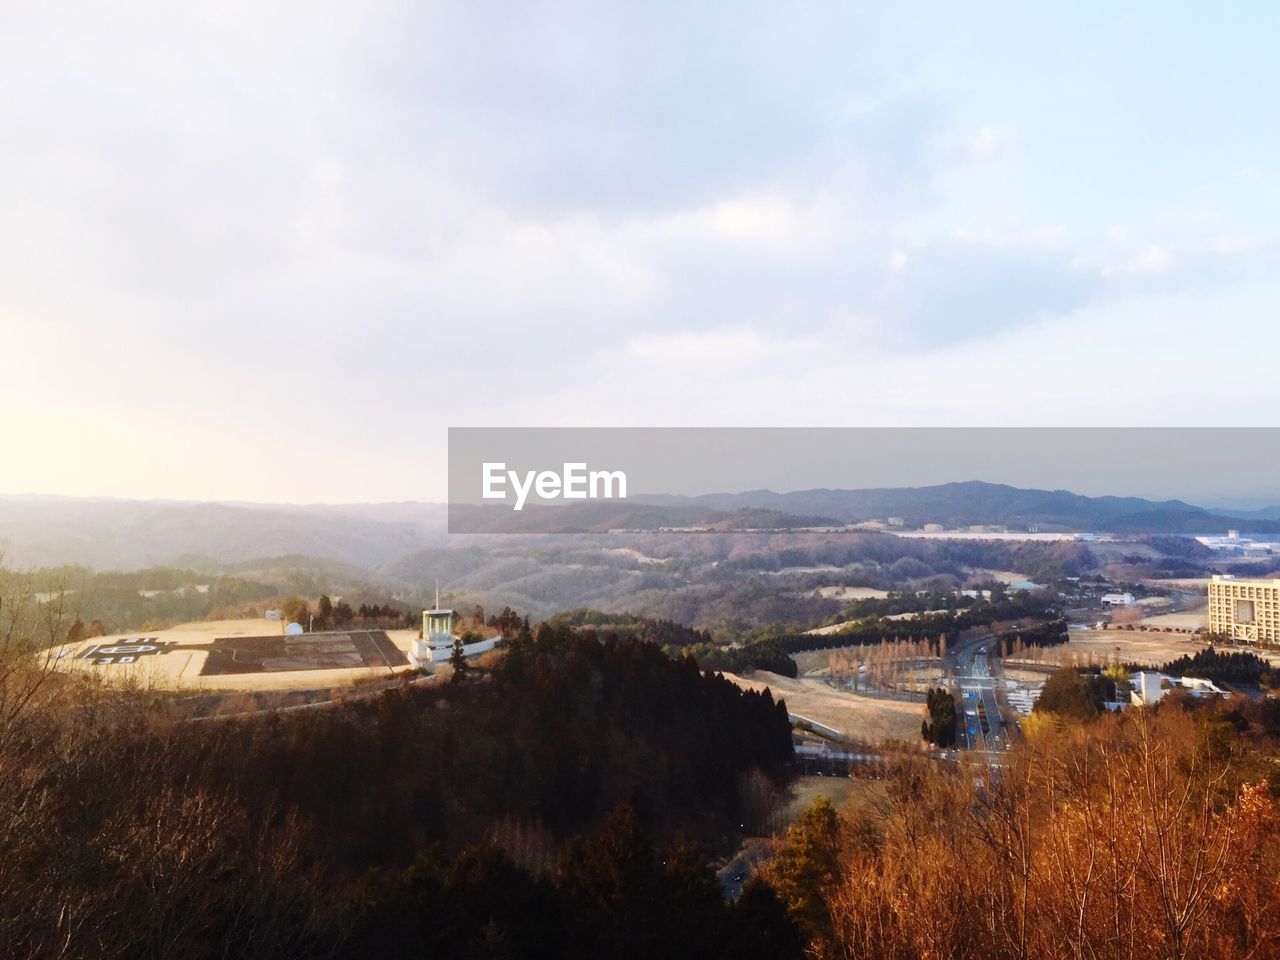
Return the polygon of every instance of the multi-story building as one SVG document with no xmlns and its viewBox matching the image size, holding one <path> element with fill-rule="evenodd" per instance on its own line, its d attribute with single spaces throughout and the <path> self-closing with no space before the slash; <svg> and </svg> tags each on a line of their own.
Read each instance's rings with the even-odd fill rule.
<svg viewBox="0 0 1280 960">
<path fill-rule="evenodd" d="M 1208 586 L 1209 628 L 1212 633 L 1221 634 L 1234 640 L 1252 643 L 1280 644 L 1280 579 L 1243 579 L 1228 575 L 1213 575 Z"/>
</svg>

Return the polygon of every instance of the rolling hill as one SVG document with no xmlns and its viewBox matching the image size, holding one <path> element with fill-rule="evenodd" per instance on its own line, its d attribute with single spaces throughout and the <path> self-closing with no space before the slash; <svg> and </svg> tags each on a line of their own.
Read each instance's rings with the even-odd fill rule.
<svg viewBox="0 0 1280 960">
<path fill-rule="evenodd" d="M 1001 524 L 1013 530 L 1089 531 L 1125 534 L 1197 534 L 1222 532 L 1229 526 L 1247 533 L 1280 534 L 1273 509 L 1242 511 L 1208 510 L 1179 500 L 1155 501 L 1132 497 L 1089 497 L 1061 490 L 1050 491 L 973 481 L 914 488 L 818 489 L 781 493 L 765 490 L 686 497 L 660 495 L 513 511 L 499 507 L 455 507 L 453 530 L 463 518 L 470 533 L 605 533 L 615 529 L 644 530 L 692 526 L 725 532 L 763 528 L 783 530 L 902 516 L 910 527 L 933 522 L 951 528 L 974 524 Z M 24 566 L 76 563 L 99 569 L 132 570 L 194 556 L 222 565 L 266 557 L 297 555 L 373 569 L 422 550 L 447 545 L 447 506 L 423 503 L 280 505 L 98 499 L 0 495 L 0 547 L 8 564 Z"/>
<path fill-rule="evenodd" d="M 29 496 L 0 496 L 0 545 L 9 564 L 27 566 L 78 563 L 98 569 L 129 570 L 172 562 L 176 557 L 194 555 L 218 563 L 233 563 L 262 557 L 295 554 L 367 567 L 444 540 L 444 509 L 435 505 L 372 505 L 299 507 L 166 501 L 140 501 Z"/>
<path fill-rule="evenodd" d="M 1253 511 L 1239 514 L 1207 510 L 1179 500 L 1153 501 L 1135 497 L 1090 497 L 1063 490 L 1036 490 L 978 481 L 965 481 L 917 488 L 819 489 L 781 493 L 765 490 L 691 497 L 645 496 L 631 498 L 641 502 L 678 507 L 701 507 L 724 512 L 749 508 L 773 510 L 789 514 L 814 514 L 851 522 L 902 516 L 909 526 L 937 522 L 948 528 L 977 524 L 998 524 L 1021 530 L 1033 525 L 1048 530 L 1100 531 L 1131 533 L 1207 533 L 1221 530 L 1228 523 L 1246 532 L 1280 532 L 1280 523 L 1266 517 L 1269 511 Z"/>
</svg>

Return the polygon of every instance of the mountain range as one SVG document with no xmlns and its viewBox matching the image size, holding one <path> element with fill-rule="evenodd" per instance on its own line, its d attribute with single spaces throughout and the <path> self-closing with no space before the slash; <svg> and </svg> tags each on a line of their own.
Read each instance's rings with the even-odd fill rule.
<svg viewBox="0 0 1280 960">
<path fill-rule="evenodd" d="M 819 489 L 781 493 L 765 490 L 686 497 L 659 495 L 514 511 L 496 507 L 456 508 L 453 527 L 463 518 L 473 531 L 545 533 L 694 526 L 722 531 L 840 524 L 901 516 L 909 527 L 935 522 L 949 528 L 996 523 L 1010 528 L 1140 534 L 1202 534 L 1224 532 L 1228 526 L 1245 533 L 1280 534 L 1280 507 L 1245 511 L 1211 510 L 1178 500 L 1156 501 L 1133 497 L 1089 497 L 1065 491 L 1034 490 L 976 481 L 913 488 Z M 23 566 L 78 563 L 98 569 L 133 569 L 196 556 L 220 564 L 291 554 L 334 560 L 370 569 L 415 551 L 447 545 L 449 510 L 445 505 L 416 502 L 330 505 L 283 505 L 130 500 L 0 495 L 0 546 L 8 563 Z"/>
<path fill-rule="evenodd" d="M 1246 511 L 1211 510 L 1178 500 L 1154 501 L 1136 497 L 1090 497 L 1063 490 L 1028 489 L 979 481 L 964 481 L 924 487 L 876 488 L 854 490 L 818 489 L 781 493 L 765 490 L 686 497 L 656 496 L 631 498 L 639 502 L 676 507 L 699 506 L 722 512 L 754 508 L 773 510 L 792 515 L 801 514 L 828 516 L 846 523 L 901 516 L 909 527 L 938 522 L 949 529 L 974 524 L 997 524 L 1024 530 L 1032 525 L 1045 530 L 1129 533 L 1168 533 L 1205 534 L 1219 531 L 1229 519 L 1232 527 L 1244 532 L 1267 533 L 1280 532 L 1280 507 Z"/>
</svg>

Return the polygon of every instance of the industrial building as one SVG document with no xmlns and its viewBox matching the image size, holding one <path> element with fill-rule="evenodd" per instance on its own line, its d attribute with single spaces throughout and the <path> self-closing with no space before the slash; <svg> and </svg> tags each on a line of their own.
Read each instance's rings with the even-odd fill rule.
<svg viewBox="0 0 1280 960">
<path fill-rule="evenodd" d="M 1211 633 L 1220 634 L 1237 641 L 1252 643 L 1280 644 L 1280 579 L 1245 579 L 1227 575 L 1214 575 L 1208 585 L 1209 627 Z"/>
<path fill-rule="evenodd" d="M 1101 603 L 1106 606 L 1121 607 L 1130 607 L 1135 605 L 1135 597 L 1130 593 L 1126 592 L 1124 593 L 1110 593 L 1104 594 L 1101 598 Z"/>
</svg>

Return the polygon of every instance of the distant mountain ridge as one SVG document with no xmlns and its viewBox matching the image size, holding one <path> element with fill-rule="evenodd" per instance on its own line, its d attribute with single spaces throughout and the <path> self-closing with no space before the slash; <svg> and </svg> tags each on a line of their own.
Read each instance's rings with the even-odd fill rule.
<svg viewBox="0 0 1280 960">
<path fill-rule="evenodd" d="M 82 564 L 99 569 L 136 569 L 190 555 L 225 564 L 281 555 L 308 556 L 372 569 L 411 552 L 446 545 L 446 505 L 414 502 L 331 505 L 289 505 L 127 500 L 0 495 L 0 544 L 10 565 Z M 819 489 L 781 493 L 765 490 L 695 496 L 641 495 L 622 501 L 593 501 L 517 513 L 496 507 L 484 508 L 483 532 L 606 532 L 610 530 L 692 526 L 727 531 L 764 527 L 781 529 L 901 517 L 909 527 L 935 522 L 949 529 L 976 524 L 1008 526 L 1011 530 L 1078 531 L 1137 534 L 1206 534 L 1234 528 L 1244 533 L 1280 534 L 1280 508 L 1240 511 L 1202 508 L 1179 500 L 1153 501 L 1135 497 L 1090 497 L 1063 490 L 1033 490 L 975 480 L 915 488 Z"/>
<path fill-rule="evenodd" d="M 758 508 L 782 512 L 833 517 L 847 523 L 900 516 L 910 526 L 936 522 L 948 528 L 979 524 L 1002 525 L 1024 530 L 1031 525 L 1044 529 L 1128 533 L 1209 533 L 1222 529 L 1229 520 L 1235 528 L 1250 532 L 1280 532 L 1280 523 L 1268 518 L 1269 510 L 1236 513 L 1220 510 L 1211 511 L 1179 500 L 1154 501 L 1136 497 L 1091 497 L 1062 490 L 1036 490 L 978 481 L 964 481 L 931 486 L 850 490 L 822 488 L 781 494 L 766 490 L 688 497 L 666 496 L 638 496 L 630 500 L 657 505 L 707 508 L 724 511 Z"/>
<path fill-rule="evenodd" d="M 368 567 L 444 540 L 445 508 L 434 504 L 279 505 L 214 503 L 189 501 L 152 501 L 0 495 L 0 546 L 8 563 L 23 566 L 75 563 L 99 569 L 132 569 L 169 563 L 182 555 L 201 556 L 218 563 L 232 563 L 265 557 L 296 554 Z"/>
</svg>

